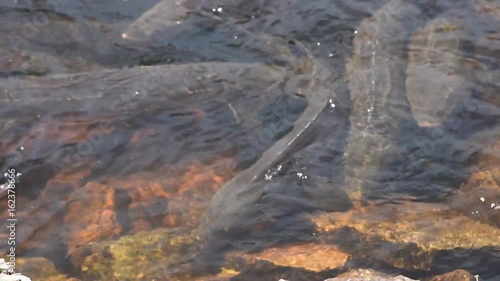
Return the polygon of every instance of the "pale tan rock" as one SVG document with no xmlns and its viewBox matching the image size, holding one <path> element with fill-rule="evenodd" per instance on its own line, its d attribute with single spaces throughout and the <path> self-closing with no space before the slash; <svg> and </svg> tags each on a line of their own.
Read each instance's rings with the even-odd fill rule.
<svg viewBox="0 0 500 281">
<path fill-rule="evenodd" d="M 467 271 L 461 270 L 460 269 L 445 274 L 434 277 L 428 281 L 477 281 L 478 279 Z"/>
<path fill-rule="evenodd" d="M 277 266 L 296 267 L 315 272 L 319 272 L 342 267 L 348 259 L 349 255 L 339 250 L 336 246 L 311 243 L 305 243 L 307 244 L 287 245 L 273 248 L 269 248 L 259 252 L 246 254 L 236 253 L 232 253 L 228 254 L 227 259 L 243 258 L 247 264 L 252 264 L 263 260 L 268 261 Z"/>
<path fill-rule="evenodd" d="M 392 277 L 384 273 L 369 269 L 356 269 L 358 270 L 353 270 L 340 275 L 334 278 L 329 278 L 324 281 L 418 281 L 400 275 L 398 276 Z"/>
</svg>

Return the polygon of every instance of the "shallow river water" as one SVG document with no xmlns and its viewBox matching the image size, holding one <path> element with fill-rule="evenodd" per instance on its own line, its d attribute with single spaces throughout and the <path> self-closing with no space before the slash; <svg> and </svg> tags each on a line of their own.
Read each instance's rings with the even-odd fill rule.
<svg viewBox="0 0 500 281">
<path fill-rule="evenodd" d="M 487 0 L 434 1 L 364 0 L 248 0 L 109 0 L 0 0 L 0 173 L 0 243 L 1 257 L 15 262 L 15 270 L 37 280 L 322 280 L 356 269 L 376 270 L 388 276 L 403 275 L 420 281 L 461 268 L 483 280 L 500 281 L 500 4 Z M 412 12 L 410 2 L 422 8 L 415 18 Z"/>
</svg>

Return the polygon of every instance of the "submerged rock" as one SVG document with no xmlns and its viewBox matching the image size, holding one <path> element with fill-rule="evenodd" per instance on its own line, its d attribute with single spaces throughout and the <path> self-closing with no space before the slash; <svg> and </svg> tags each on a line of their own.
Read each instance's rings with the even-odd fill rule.
<svg viewBox="0 0 500 281">
<path fill-rule="evenodd" d="M 373 270 L 365 269 L 356 269 L 358 270 L 353 270 L 342 274 L 334 278 L 330 278 L 325 280 L 326 281 L 381 281 L 417 281 L 412 279 L 405 277 L 401 275 L 393 277 L 387 274 Z"/>
<path fill-rule="evenodd" d="M 473 218 L 457 214 L 451 207 L 441 204 L 406 202 L 389 202 L 360 207 L 346 213 L 335 213 L 318 215 L 310 218 L 317 223 L 317 230 L 324 239 L 346 251 L 355 257 L 362 257 L 368 260 L 381 260 L 397 268 L 408 270 L 431 270 L 436 268 L 447 271 L 452 270 L 455 263 L 464 263 L 464 269 L 479 272 L 487 270 L 500 259 L 494 252 L 500 247 L 500 229 L 480 222 Z M 477 256 L 484 256 L 480 261 Z"/>
<path fill-rule="evenodd" d="M 421 126 L 438 126 L 449 116 L 456 105 L 466 99 L 472 93 L 472 83 L 468 77 L 471 71 L 467 71 L 467 60 L 465 46 L 472 35 L 468 34 L 463 24 L 458 20 L 449 19 L 440 17 L 429 23 L 422 29 L 415 32 L 412 36 L 408 52 L 408 64 L 406 82 L 408 100 L 411 104 L 412 113 Z"/>
<path fill-rule="evenodd" d="M 393 277 L 387 274 L 373 270 L 365 269 L 357 269 L 340 275 L 334 278 L 329 278 L 324 281 L 418 281 L 401 275 Z M 456 270 L 449 273 L 433 277 L 425 280 L 429 281 L 477 281 L 478 279 L 473 276 L 468 272 L 463 270 Z"/>
<path fill-rule="evenodd" d="M 240 270 L 246 266 L 253 265 L 259 262 L 266 261 L 271 262 L 274 266 L 289 267 L 294 267 L 301 268 L 308 271 L 317 272 L 341 268 L 345 265 L 349 255 L 338 249 L 338 247 L 331 245 L 311 243 L 305 243 L 307 244 L 285 245 L 278 247 L 268 248 L 259 252 L 245 253 L 246 254 L 236 252 L 228 253 L 227 257 L 229 265 L 239 264 L 240 265 L 236 268 Z M 242 262 L 245 266 L 241 266 Z"/>
<path fill-rule="evenodd" d="M 148 232 L 142 232 L 129 236 L 125 236 L 115 241 L 107 241 L 95 243 L 88 245 L 88 251 L 89 255 L 85 258 L 82 268 L 82 278 L 85 280 L 151 280 L 155 279 L 162 280 L 192 280 L 186 264 L 192 259 L 194 254 L 200 249 L 200 241 L 198 237 L 185 230 L 179 229 L 159 229 Z"/>
<path fill-rule="evenodd" d="M 480 280 L 478 276 L 474 276 L 468 272 L 467 271 L 458 269 L 449 273 L 446 273 L 442 275 L 436 276 L 428 280 L 431 281 L 478 281 Z"/>
<path fill-rule="evenodd" d="M 33 278 L 33 280 L 59 281 L 77 281 L 77 278 L 70 278 L 64 274 L 57 271 L 53 263 L 45 258 L 39 257 L 34 257 L 32 258 L 22 258 L 17 261 L 16 262 L 17 271 L 27 275 Z"/>
</svg>

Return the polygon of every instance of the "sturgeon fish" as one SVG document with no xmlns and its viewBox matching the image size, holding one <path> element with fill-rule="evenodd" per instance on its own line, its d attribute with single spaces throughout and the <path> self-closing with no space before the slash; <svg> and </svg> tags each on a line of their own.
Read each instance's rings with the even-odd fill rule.
<svg viewBox="0 0 500 281">
<path fill-rule="evenodd" d="M 360 199 L 360 195 L 374 190 L 374 183 L 380 178 L 388 177 L 382 174 L 399 146 L 400 137 L 407 132 L 414 132 L 417 128 L 417 124 L 411 113 L 410 105 L 406 96 L 405 73 L 407 66 L 407 44 L 413 31 L 423 26 L 427 18 L 421 7 L 401 0 L 393 0 L 379 10 L 370 18 L 362 22 L 355 33 L 353 54 L 347 63 L 345 80 L 333 79 L 334 76 L 320 59 L 314 58 L 316 71 L 314 87 L 310 88 L 309 102 L 313 101 L 295 124 L 294 129 L 264 153 L 256 163 L 224 185 L 212 198 L 205 222 L 200 228 L 200 232 L 210 236 L 231 233 L 230 237 L 251 236 L 255 228 L 261 229 L 258 225 L 267 225 L 298 212 L 316 210 L 341 211 L 350 208 L 351 200 Z M 330 112 L 340 95 L 346 82 L 349 88 L 352 104 L 349 117 L 350 129 L 347 145 L 343 158 L 345 181 L 337 184 L 327 180 L 323 177 L 305 178 L 294 178 L 278 170 L 286 164 L 282 160 L 292 157 L 292 153 L 307 154 L 319 148 L 325 149 L 334 142 L 326 136 L 316 139 L 312 146 L 308 138 L 315 134 L 315 127 L 322 131 L 334 132 L 343 126 L 332 127 L 332 118 L 340 119 L 342 114 Z M 271 179 L 273 173 L 283 175 L 278 179 Z M 267 237 L 280 231 L 266 232 Z M 311 162 L 307 162 L 307 166 L 316 166 Z M 328 137 L 336 138 L 333 132 Z"/>
</svg>

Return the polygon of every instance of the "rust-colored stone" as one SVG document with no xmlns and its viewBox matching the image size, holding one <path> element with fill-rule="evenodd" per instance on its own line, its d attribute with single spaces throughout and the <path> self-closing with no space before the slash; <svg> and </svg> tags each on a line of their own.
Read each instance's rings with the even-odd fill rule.
<svg viewBox="0 0 500 281">
<path fill-rule="evenodd" d="M 222 159 L 208 165 L 199 163 L 195 163 L 183 168 L 173 168 L 165 173 L 168 177 L 146 172 L 137 173 L 126 179 L 108 179 L 110 185 L 126 191 L 131 201 L 128 207 L 128 213 L 132 226 L 132 233 L 157 227 L 161 224 L 168 227 L 188 226 L 193 227 L 197 225 L 200 217 L 213 194 L 228 180 L 231 175 L 228 171 L 220 169 L 230 160 Z"/>
<path fill-rule="evenodd" d="M 72 194 L 69 200 L 70 201 L 65 210 L 64 220 L 66 232 L 61 234 L 68 245 L 68 254 L 71 255 L 74 249 L 87 243 L 115 237 L 121 233 L 122 228 L 117 220 L 114 208 L 115 204 L 114 199 L 114 189 L 110 187 L 101 184 L 90 182 L 83 187 Z"/>
</svg>

